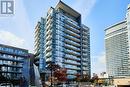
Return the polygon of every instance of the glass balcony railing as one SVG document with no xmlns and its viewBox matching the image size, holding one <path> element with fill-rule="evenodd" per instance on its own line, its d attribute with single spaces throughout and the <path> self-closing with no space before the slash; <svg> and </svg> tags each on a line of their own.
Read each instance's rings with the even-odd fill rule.
<svg viewBox="0 0 130 87">
<path fill-rule="evenodd" d="M 50 46 L 52 43 L 52 41 L 47 41 L 45 44 L 45 46 Z"/>
<path fill-rule="evenodd" d="M 52 31 L 53 30 L 48 30 L 45 34 L 45 36 L 51 35 Z"/>
<path fill-rule="evenodd" d="M 83 48 L 87 48 L 88 46 L 84 44 L 83 43 Z"/>
<path fill-rule="evenodd" d="M 88 60 L 86 58 L 82 58 L 82 60 L 86 62 Z"/>
<path fill-rule="evenodd" d="M 78 22 L 77 22 L 70 18 L 64 15 L 64 16 L 66 19 L 71 21 L 78 26 Z"/>
<path fill-rule="evenodd" d="M 48 19 L 49 20 L 45 23 L 47 24 L 49 24 L 54 21 L 52 19 Z"/>
<path fill-rule="evenodd" d="M 22 68 L 22 65 L 20 64 L 14 65 L 16 64 L 11 64 L 7 63 L 9 64 L 2 63 L 4 64 L 0 64 L 0 66 L 7 67 L 12 67 L 16 68 L 14 67 L 18 68 Z"/>
<path fill-rule="evenodd" d="M 47 58 L 46 61 L 52 61 L 52 59 L 51 58 Z"/>
<path fill-rule="evenodd" d="M 0 71 L 1 72 L 6 73 L 9 72 L 7 73 L 12 73 L 21 74 L 23 72 L 19 71 Z"/>
<path fill-rule="evenodd" d="M 48 52 L 44 55 L 47 57 L 51 56 L 53 54 L 50 52 Z"/>
<path fill-rule="evenodd" d="M 68 44 L 74 45 L 75 46 L 80 47 L 80 44 L 68 39 L 65 39 L 65 42 Z"/>
<path fill-rule="evenodd" d="M 17 62 L 24 62 L 24 60 L 22 59 L 16 59 L 18 58 L 14 59 L 13 57 L 3 56 L 0 55 L 0 60 L 12 61 Z"/>
<path fill-rule="evenodd" d="M 72 50 L 66 49 L 65 52 L 71 54 L 75 55 L 80 56 L 80 53 Z"/>
<path fill-rule="evenodd" d="M 74 28 L 71 26 L 67 24 L 65 24 L 64 27 L 78 34 L 81 32 L 77 29 L 75 28 Z"/>
<path fill-rule="evenodd" d="M 45 51 L 48 52 L 53 48 L 49 46 L 48 46 Z"/>
<path fill-rule="evenodd" d="M 64 37 L 74 41 L 76 42 L 80 42 L 80 39 L 74 37 L 66 34 Z"/>
<path fill-rule="evenodd" d="M 46 37 L 46 40 L 50 40 L 52 37 L 53 36 L 49 35 Z"/>
<path fill-rule="evenodd" d="M 65 33 L 66 33 L 77 38 L 80 38 L 80 35 L 76 33 L 75 33 L 72 31 L 65 29 Z"/>
<path fill-rule="evenodd" d="M 76 75 L 78 73 L 68 72 L 67 73 L 67 74 L 71 74 Z M 76 70 L 77 70 L 77 69 L 76 68 Z M 79 70 L 79 69 L 78 68 L 78 70 Z"/>
<path fill-rule="evenodd" d="M 87 36 L 83 36 L 83 39 L 86 40 L 87 40 Z"/>
<path fill-rule="evenodd" d="M 83 32 L 83 35 L 87 36 L 87 32 Z"/>
<path fill-rule="evenodd" d="M 64 17 L 66 18 L 65 22 L 67 22 L 75 27 L 79 29 L 80 28 L 77 22 L 66 16 Z"/>
<path fill-rule="evenodd" d="M 87 56 L 87 53 L 83 53 L 83 56 Z"/>
<path fill-rule="evenodd" d="M 87 67 L 82 67 L 84 68 L 82 69 L 87 71 L 88 70 Z"/>
<path fill-rule="evenodd" d="M 75 28 L 80 29 L 80 27 L 76 24 L 73 22 L 69 20 L 65 20 L 66 23 Z"/>
<path fill-rule="evenodd" d="M 83 42 L 83 45 L 87 45 L 87 42 L 83 40 L 82 44 Z"/>
<path fill-rule="evenodd" d="M 85 63 L 81 63 L 85 66 L 89 65 L 86 63 Z"/>
<path fill-rule="evenodd" d="M 67 44 L 65 44 L 63 45 L 69 49 L 73 49 L 71 50 L 78 51 L 79 53 L 80 50 L 81 49 L 74 46 Z"/>
<path fill-rule="evenodd" d="M 80 58 L 79 58 L 75 56 L 66 54 L 65 57 L 66 58 L 73 60 L 80 61 Z"/>
<path fill-rule="evenodd" d="M 65 66 L 65 68 L 75 70 L 80 70 L 81 68 L 74 66 L 76 67 L 69 67 Z M 66 74 L 76 74 L 72 72 L 73 73 L 70 72 Z"/>
<path fill-rule="evenodd" d="M 80 63 L 75 61 L 67 60 L 65 60 L 64 63 L 75 65 L 80 65 Z"/>
<path fill-rule="evenodd" d="M 48 31 L 52 26 L 52 24 L 48 24 L 46 27 L 46 31 Z"/>
<path fill-rule="evenodd" d="M 46 19 L 50 19 L 52 16 L 52 14 L 48 14 L 46 18 Z"/>
</svg>

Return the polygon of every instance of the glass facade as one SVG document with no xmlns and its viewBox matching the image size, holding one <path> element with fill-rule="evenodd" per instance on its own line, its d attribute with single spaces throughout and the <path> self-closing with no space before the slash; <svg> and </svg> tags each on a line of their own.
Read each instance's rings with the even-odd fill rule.
<svg viewBox="0 0 130 87">
<path fill-rule="evenodd" d="M 130 54 L 129 52 L 130 48 L 129 50 L 130 46 L 129 29 L 130 24 L 129 23 L 129 13 L 130 7 L 128 7 L 126 18 L 127 19 L 110 27 L 105 30 L 105 39 L 106 55 L 107 71 L 110 76 L 119 77 L 126 77 L 130 76 L 130 58 L 129 60 Z"/>
<path fill-rule="evenodd" d="M 29 81 L 29 61 L 28 54 L 28 50 L 17 48 L 10 46 L 0 44 L 0 76 L 4 78 L 7 78 L 13 81 L 13 80 L 17 81 L 15 80 L 20 80 L 21 77 L 25 77 L 25 79 Z M 24 71 L 26 71 L 26 74 L 24 74 Z M 26 70 L 23 69 L 26 68 Z M 27 83 L 26 85 L 28 85 Z M 26 62 L 28 63 L 25 63 Z"/>
<path fill-rule="evenodd" d="M 42 61 L 42 65 L 44 65 L 43 67 L 49 63 L 51 60 L 62 67 L 67 68 L 68 76 L 70 78 L 75 78 L 75 74 L 80 73 L 81 75 L 86 74 L 90 75 L 90 43 L 89 36 L 90 36 L 89 32 L 89 28 L 84 25 L 81 24 L 81 15 L 77 12 L 62 2 L 60 1 L 55 8 L 51 7 L 48 12 L 46 17 L 44 19 L 44 28 L 38 27 L 42 22 L 42 21 L 39 22 L 36 27 L 35 38 L 35 52 L 36 56 L 43 55 L 43 57 L 39 57 L 39 60 L 43 58 L 45 62 Z M 43 35 L 44 39 L 41 39 L 40 34 L 41 34 Z M 40 50 L 43 50 L 42 53 L 39 53 Z M 45 30 L 41 33 L 40 31 L 40 30 Z M 40 63 L 41 61 L 39 61 L 39 66 L 40 66 Z M 44 45 L 41 47 L 39 46 Z M 67 9 L 69 10 L 66 10 Z"/>
</svg>

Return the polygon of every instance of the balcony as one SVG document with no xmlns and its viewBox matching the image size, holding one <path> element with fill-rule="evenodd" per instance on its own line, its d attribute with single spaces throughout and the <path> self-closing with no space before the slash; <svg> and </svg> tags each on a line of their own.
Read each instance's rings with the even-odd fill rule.
<svg viewBox="0 0 130 87">
<path fill-rule="evenodd" d="M 22 68 L 22 65 L 18 65 L 17 63 L 17 65 L 9 64 L 0 64 L 0 66 L 4 67 L 2 66 L 9 67 L 13 67 L 16 68 L 14 67 L 18 68 Z"/>
<path fill-rule="evenodd" d="M 72 27 L 67 24 L 65 24 L 64 27 L 78 34 L 81 32 L 79 30 Z"/>
<path fill-rule="evenodd" d="M 48 31 L 52 26 L 52 24 L 48 24 L 48 26 L 46 26 L 46 31 Z"/>
<path fill-rule="evenodd" d="M 67 75 L 76 75 L 78 73 L 68 72 L 67 71 Z M 76 70 L 80 70 L 78 69 L 73 69 Z M 69 69 L 68 67 L 67 69 Z M 72 68 L 71 70 L 73 70 Z"/>
<path fill-rule="evenodd" d="M 87 67 L 83 67 L 83 70 L 86 71 L 88 70 L 89 71 Z"/>
<path fill-rule="evenodd" d="M 83 36 L 83 38 L 82 36 L 83 40 L 87 40 L 87 36 Z"/>
<path fill-rule="evenodd" d="M 87 41 L 83 40 L 82 44 L 83 42 L 83 45 L 87 45 Z"/>
<path fill-rule="evenodd" d="M 52 37 L 53 36 L 49 35 L 46 37 L 46 40 L 50 40 Z"/>
<path fill-rule="evenodd" d="M 86 31 L 85 33 L 83 30 L 83 35 L 86 36 L 88 35 Z"/>
<path fill-rule="evenodd" d="M 82 61 L 87 62 L 88 60 L 86 58 L 82 58 Z"/>
<path fill-rule="evenodd" d="M 81 64 L 77 62 L 72 61 L 74 62 L 67 60 L 64 61 L 65 64 L 75 65 L 76 65 L 76 66 Z"/>
<path fill-rule="evenodd" d="M 71 54 L 69 55 L 80 56 L 80 53 L 76 52 L 75 51 L 66 49 L 65 52 L 66 53 Z"/>
<path fill-rule="evenodd" d="M 69 49 L 72 50 L 79 52 L 80 52 L 80 49 L 74 46 L 67 44 L 64 45 L 64 46 Z"/>
<path fill-rule="evenodd" d="M 47 57 L 51 56 L 53 54 L 50 52 L 48 52 L 44 55 Z"/>
<path fill-rule="evenodd" d="M 69 25 L 74 27 L 75 28 L 80 29 L 80 28 L 77 24 L 70 20 L 65 20 L 65 23 L 69 24 Z"/>
<path fill-rule="evenodd" d="M 88 64 L 86 63 L 82 63 L 83 66 L 88 66 Z"/>
<path fill-rule="evenodd" d="M 50 46 L 52 43 L 52 41 L 47 41 L 45 44 L 46 47 Z"/>
<path fill-rule="evenodd" d="M 40 29 L 39 32 L 35 33 L 34 39 L 35 38 L 36 38 L 40 36 Z"/>
<path fill-rule="evenodd" d="M 52 13 L 48 13 L 48 14 L 46 18 L 47 20 L 52 19 L 53 16 Z"/>
<path fill-rule="evenodd" d="M 87 49 L 82 49 L 83 53 L 87 53 Z"/>
<path fill-rule="evenodd" d="M 64 15 L 67 21 L 68 19 L 69 21 L 74 23 L 74 24 L 78 26 L 78 22 L 76 20 L 72 19 L 69 17 Z"/>
<path fill-rule="evenodd" d="M 88 46 L 83 44 L 83 47 L 84 49 L 88 47 Z"/>
<path fill-rule="evenodd" d="M 64 31 L 65 33 L 71 35 L 69 36 L 74 36 L 76 38 L 80 38 L 80 35 L 76 33 L 75 33 L 72 31 L 65 29 Z"/>
<path fill-rule="evenodd" d="M 46 52 L 48 52 L 52 50 L 52 47 L 48 46 L 45 51 Z"/>
<path fill-rule="evenodd" d="M 39 27 L 40 29 L 41 24 L 42 23 L 38 22 L 35 28 L 34 34 L 35 33 L 39 32 Z"/>
<path fill-rule="evenodd" d="M 53 22 L 53 20 L 51 19 L 47 19 L 49 20 L 45 23 L 48 24 L 49 24 Z"/>
<path fill-rule="evenodd" d="M 23 72 L 19 71 L 2 71 L 0 70 L 1 73 L 12 73 L 21 74 Z"/>
<path fill-rule="evenodd" d="M 68 69 L 66 70 L 80 70 L 82 68 L 76 67 L 66 67 L 66 66 L 64 67 Z M 71 73 L 73 74 L 74 74 L 76 73 Z M 66 73 L 69 74 L 70 74 L 70 73 Z"/>
<path fill-rule="evenodd" d="M 25 61 L 23 60 L 19 60 L 12 58 L 1 56 L 0 55 L 0 60 L 11 61 L 17 62 L 21 62 L 21 63 Z"/>
<path fill-rule="evenodd" d="M 52 34 L 52 30 L 48 30 L 47 32 L 46 30 L 45 36 L 51 35 Z"/>
<path fill-rule="evenodd" d="M 78 61 L 80 61 L 80 58 L 77 57 L 72 55 L 67 55 L 66 53 L 65 58 L 68 59 Z"/>
<path fill-rule="evenodd" d="M 87 54 L 83 54 L 83 57 L 87 57 Z"/>
<path fill-rule="evenodd" d="M 75 42 L 71 40 L 65 39 L 65 43 L 75 46 L 80 47 L 80 44 Z"/>
<path fill-rule="evenodd" d="M 69 35 L 65 35 L 64 37 L 70 40 L 72 40 L 76 42 L 80 43 L 80 39 L 78 39 L 74 37 Z"/>
<path fill-rule="evenodd" d="M 51 58 L 47 58 L 46 61 L 49 62 L 53 60 Z"/>
</svg>

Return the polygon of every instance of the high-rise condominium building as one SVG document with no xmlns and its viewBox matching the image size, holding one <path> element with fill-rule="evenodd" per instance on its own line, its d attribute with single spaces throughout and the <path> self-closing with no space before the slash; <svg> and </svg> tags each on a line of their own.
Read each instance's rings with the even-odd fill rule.
<svg viewBox="0 0 130 87">
<path fill-rule="evenodd" d="M 126 77 L 130 76 L 130 5 L 128 5 L 126 17 L 124 21 L 118 23 L 111 26 L 105 30 L 105 38 L 106 54 L 106 59 L 107 67 L 107 71 L 110 76 L 119 77 Z"/>
<path fill-rule="evenodd" d="M 41 19 L 38 23 L 35 29 L 35 54 L 36 58 L 35 59 L 37 60 L 36 63 L 39 67 L 40 70 L 44 70 L 46 65 L 51 61 L 52 62 L 59 65 L 64 68 L 67 68 L 67 77 L 70 78 L 75 78 L 75 74 L 80 73 L 78 74 L 85 75 L 87 74 L 90 75 L 90 39 L 89 28 L 82 24 L 81 21 L 81 14 L 80 14 L 76 11 L 61 1 L 60 1 L 55 8 L 51 7 L 48 12 L 46 17 Z"/>
</svg>

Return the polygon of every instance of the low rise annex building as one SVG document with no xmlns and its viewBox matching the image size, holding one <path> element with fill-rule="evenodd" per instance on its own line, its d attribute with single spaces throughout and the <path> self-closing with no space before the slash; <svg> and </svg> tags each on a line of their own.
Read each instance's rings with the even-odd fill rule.
<svg viewBox="0 0 130 87">
<path fill-rule="evenodd" d="M 29 74 L 30 64 L 29 59 L 30 61 L 29 56 L 28 50 L 24 49 L 11 46 L 2 44 L 0 44 L 0 82 L 0 86 L 2 86 L 1 84 L 3 84 L 3 86 L 8 86 L 6 85 L 9 84 L 11 85 L 8 87 L 16 87 L 14 86 L 18 87 L 16 86 L 28 87 L 29 85 L 30 78 Z"/>
</svg>

